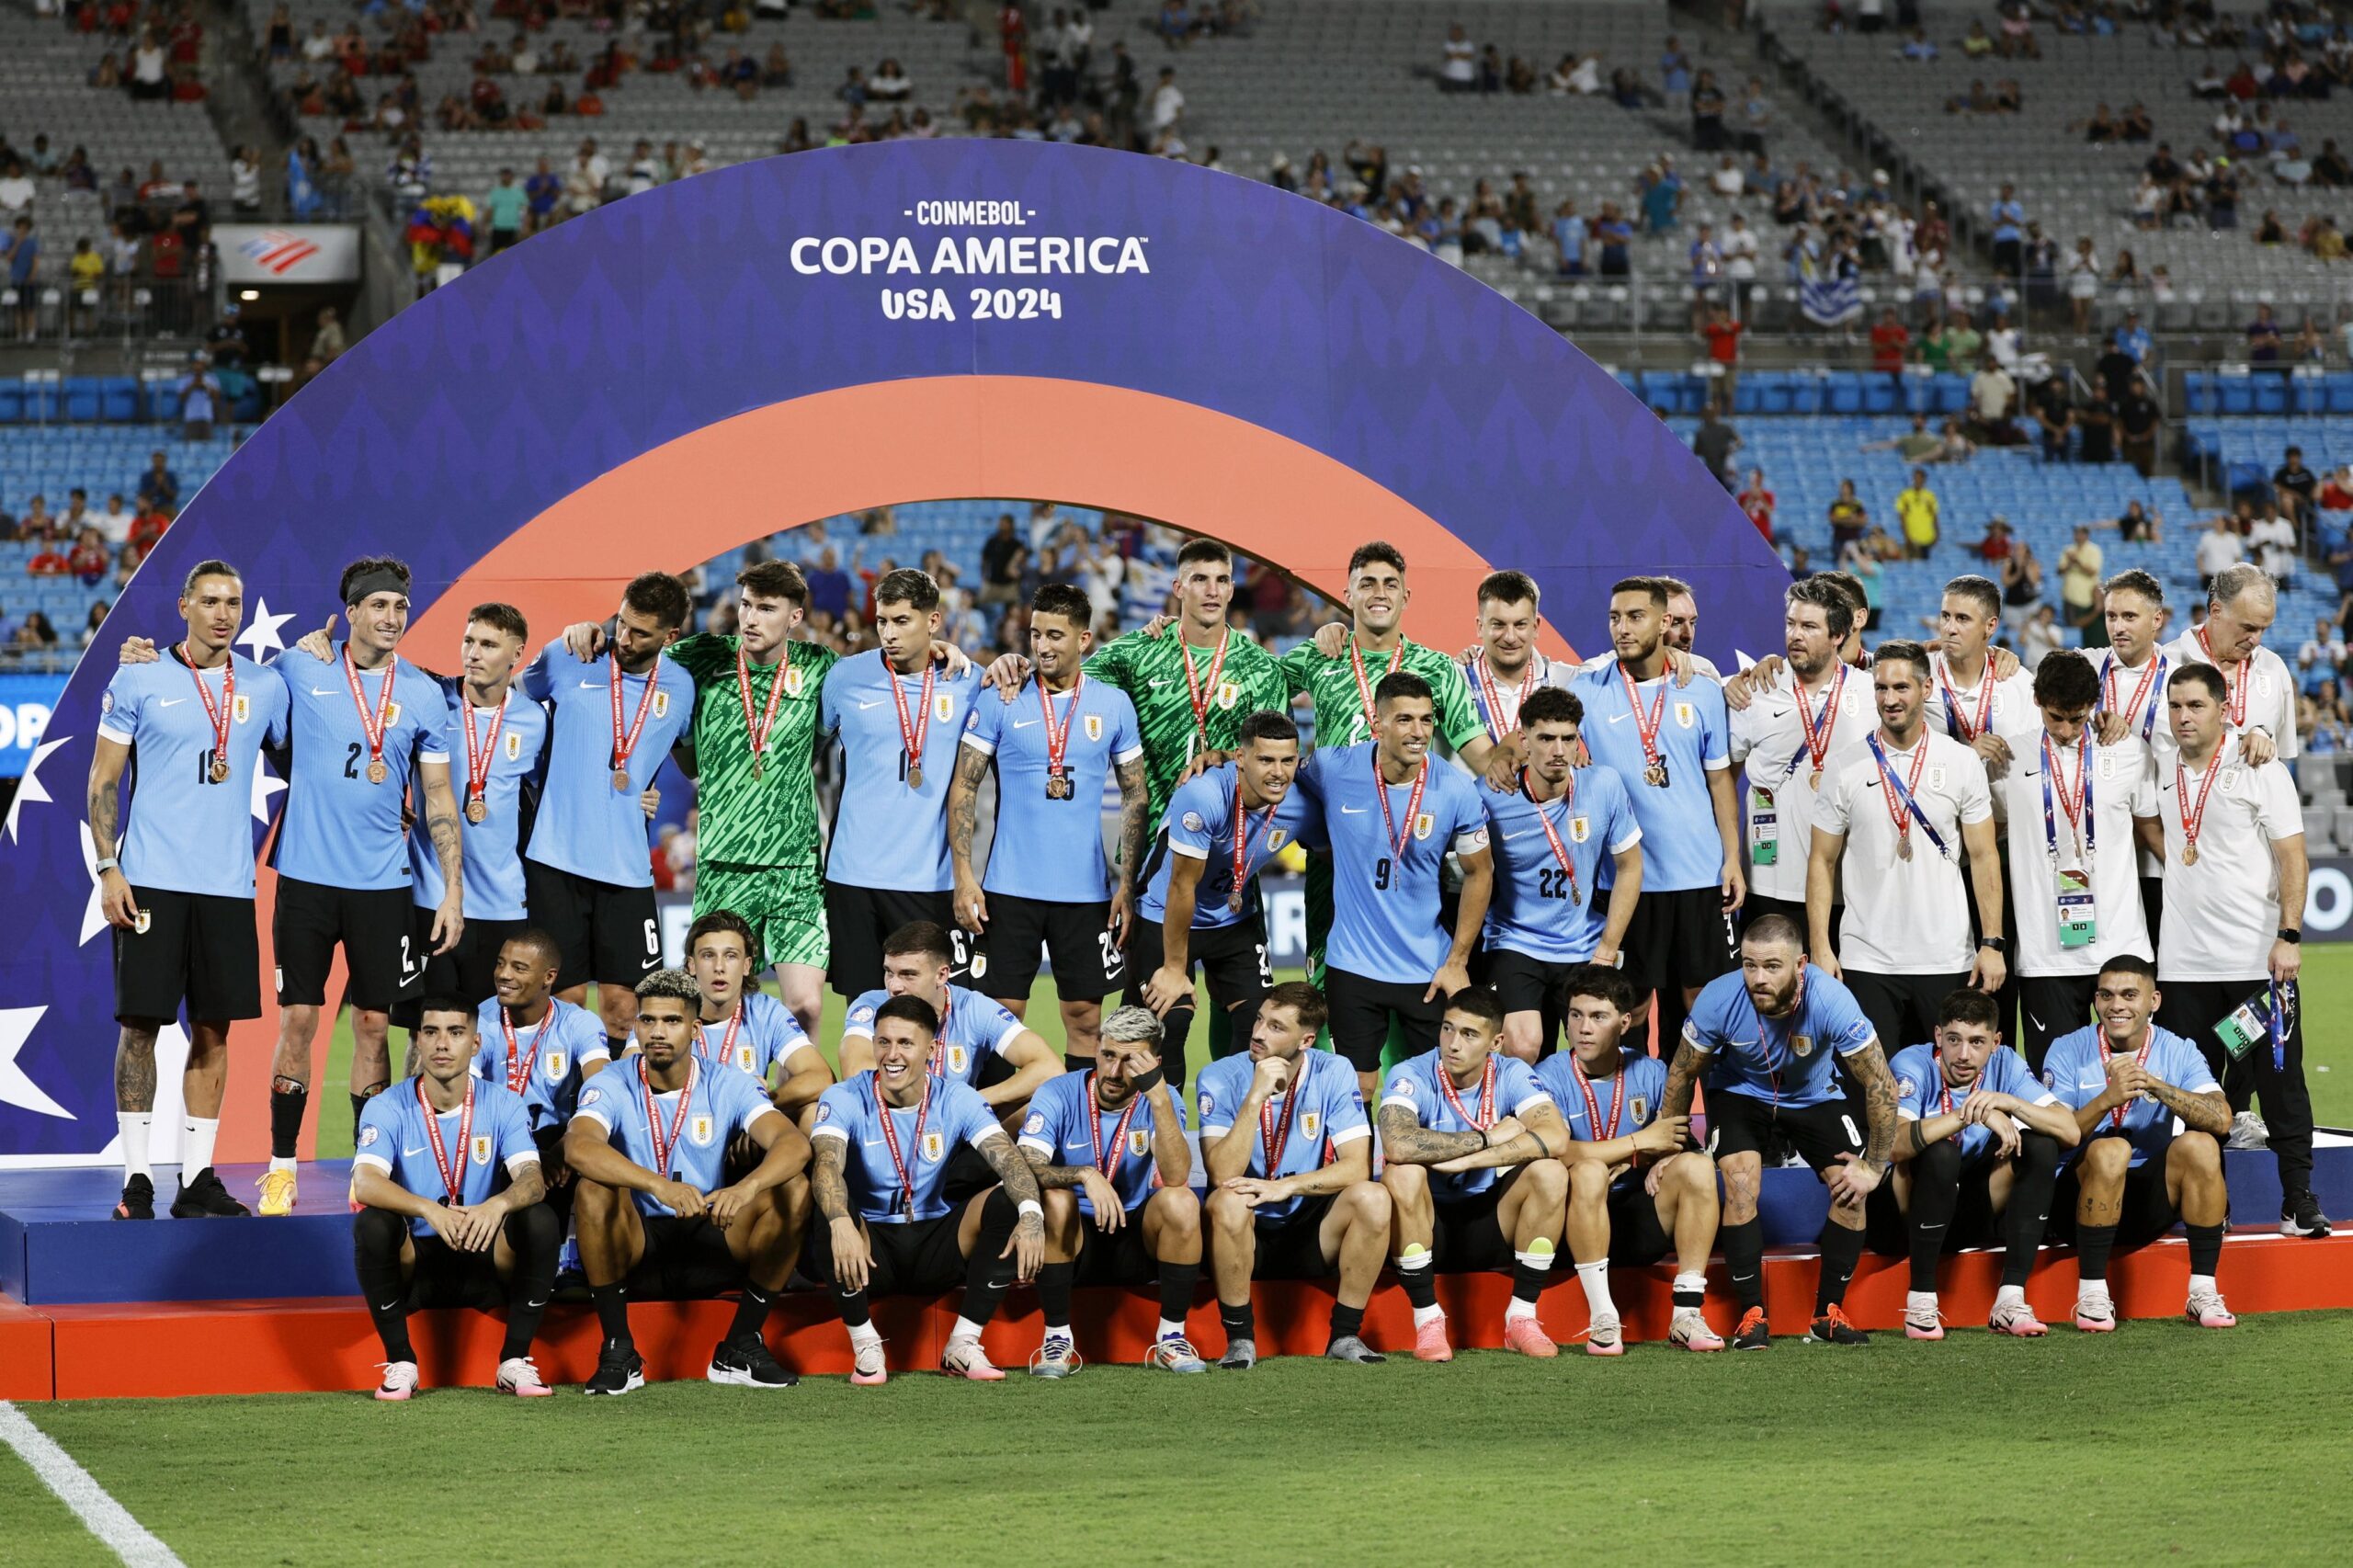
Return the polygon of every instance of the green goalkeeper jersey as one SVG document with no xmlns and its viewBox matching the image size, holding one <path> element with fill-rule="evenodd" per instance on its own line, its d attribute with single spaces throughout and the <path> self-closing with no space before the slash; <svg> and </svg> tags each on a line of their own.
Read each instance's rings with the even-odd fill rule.
<svg viewBox="0 0 2353 1568">
<path fill-rule="evenodd" d="M 1394 668 L 1423 677 L 1433 689 L 1438 733 L 1455 752 L 1487 734 L 1472 701 L 1465 676 L 1451 657 L 1406 639 L 1392 653 L 1364 656 L 1361 681 L 1351 650 L 1336 658 L 1326 658 L 1310 640 L 1290 650 L 1279 663 L 1292 692 L 1306 692 L 1313 700 L 1317 748 L 1354 745 L 1370 738 L 1370 692 Z"/>
<path fill-rule="evenodd" d="M 737 667 L 738 637 L 699 634 L 680 639 L 668 653 L 696 681 L 698 699 L 691 733 L 698 769 L 699 861 L 770 867 L 816 866 L 821 860 L 819 816 L 813 779 L 813 751 L 824 676 L 840 657 L 832 650 L 805 642 L 788 642 L 783 665 L 752 665 L 748 675 L 753 722 L 764 722 L 776 681 L 783 681 L 762 763 L 756 769 Z"/>
<path fill-rule="evenodd" d="M 1222 653 L 1187 648 L 1173 626 L 1155 639 L 1140 631 L 1122 635 L 1094 653 L 1086 663 L 1085 673 L 1126 693 L 1136 711 L 1147 765 L 1149 825 L 1156 831 L 1165 817 L 1168 801 L 1192 758 L 1202 749 L 1227 751 L 1237 746 L 1241 723 L 1252 711 L 1287 708 L 1292 689 L 1277 659 L 1240 631 L 1228 630 Z M 1197 692 L 1202 705 L 1198 716 L 1194 704 Z"/>
</svg>

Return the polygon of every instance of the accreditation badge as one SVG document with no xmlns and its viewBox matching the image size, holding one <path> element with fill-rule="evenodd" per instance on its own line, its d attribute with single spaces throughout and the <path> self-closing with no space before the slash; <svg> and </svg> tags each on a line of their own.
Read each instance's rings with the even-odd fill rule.
<svg viewBox="0 0 2353 1568">
<path fill-rule="evenodd" d="M 2096 899 L 2086 873 L 2080 869 L 2065 869 L 2057 873 L 2055 901 L 2059 942 L 2063 949 L 2088 947 L 2097 940 Z"/>
</svg>

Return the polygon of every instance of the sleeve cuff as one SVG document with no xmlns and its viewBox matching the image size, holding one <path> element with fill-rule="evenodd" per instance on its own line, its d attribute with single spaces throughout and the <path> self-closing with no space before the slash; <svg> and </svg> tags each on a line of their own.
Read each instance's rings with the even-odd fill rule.
<svg viewBox="0 0 2353 1568">
<path fill-rule="evenodd" d="M 1623 840 L 1609 846 L 1613 855 L 1623 853 L 1640 844 L 1643 838 L 1640 829 L 1636 828 Z"/>
<path fill-rule="evenodd" d="M 1336 1148 L 1370 1136 L 1370 1129 L 1367 1126 L 1355 1126 L 1329 1134 L 1329 1140 Z"/>
<path fill-rule="evenodd" d="M 850 1137 L 848 1128 L 836 1123 L 822 1122 L 811 1133 L 812 1139 L 824 1138 L 837 1139 L 847 1142 Z"/>
<path fill-rule="evenodd" d="M 1120 765 L 1124 765 L 1144 756 L 1144 750 L 1140 744 L 1122 752 L 1115 754 L 1115 762 Z"/>
<path fill-rule="evenodd" d="M 985 756 L 993 756 L 995 749 L 994 743 L 983 740 L 972 733 L 968 733 L 961 737 L 961 744 L 962 747 L 968 748 Z"/>
<path fill-rule="evenodd" d="M 1196 846 L 1177 840 L 1172 836 L 1167 840 L 1167 847 L 1171 853 L 1185 858 L 1206 861 L 1209 857 L 1208 846 Z"/>
<path fill-rule="evenodd" d="M 102 723 L 98 727 L 98 733 L 103 738 L 128 746 L 135 744 L 134 736 L 109 724 Z"/>
<path fill-rule="evenodd" d="M 541 1163 L 537 1148 L 509 1155 L 505 1164 L 510 1176 L 519 1176 L 526 1167 L 536 1167 Z"/>
<path fill-rule="evenodd" d="M 425 763 L 447 763 L 449 759 L 449 753 L 445 749 L 435 749 L 427 748 L 420 751 L 417 755 L 418 761 Z"/>
<path fill-rule="evenodd" d="M 575 1119 L 590 1121 L 601 1128 L 609 1134 L 612 1130 L 612 1124 L 605 1114 L 599 1109 L 588 1108 L 575 1110 Z"/>
<path fill-rule="evenodd" d="M 1384 1096 L 1379 1103 L 1380 1108 L 1384 1109 L 1392 1106 L 1401 1106 L 1418 1113 L 1418 1107 L 1415 1101 L 1409 1096 Z"/>
<path fill-rule="evenodd" d="M 354 1156 L 354 1165 L 366 1165 L 389 1176 L 392 1168 L 390 1161 L 381 1155 L 373 1153 L 358 1153 Z"/>
<path fill-rule="evenodd" d="M 1017 1141 L 1017 1147 L 1024 1151 L 1032 1152 L 1050 1159 L 1053 1157 L 1055 1151 L 1052 1146 L 1041 1141 L 1025 1137 Z"/>
</svg>

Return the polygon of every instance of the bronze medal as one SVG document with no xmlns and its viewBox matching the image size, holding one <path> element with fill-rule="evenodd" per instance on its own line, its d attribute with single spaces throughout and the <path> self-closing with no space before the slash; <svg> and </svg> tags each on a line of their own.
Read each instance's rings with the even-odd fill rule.
<svg viewBox="0 0 2353 1568">
<path fill-rule="evenodd" d="M 923 769 L 920 763 L 911 763 L 907 769 L 906 781 L 910 789 L 918 791 L 923 788 L 924 782 Z"/>
<path fill-rule="evenodd" d="M 215 785 L 227 782 L 231 774 L 231 768 L 227 759 L 216 756 L 210 767 L 210 778 Z"/>
<path fill-rule="evenodd" d="M 1907 831 L 1899 835 L 1898 853 L 1900 858 L 1907 861 L 1915 858 L 1911 836 Z"/>
<path fill-rule="evenodd" d="M 366 770 L 368 780 L 371 785 L 381 785 L 386 781 L 389 777 L 389 767 L 381 758 L 369 762 Z"/>
<path fill-rule="evenodd" d="M 611 776 L 612 786 L 616 792 L 628 792 L 631 786 L 630 776 L 625 767 L 615 768 Z"/>
<path fill-rule="evenodd" d="M 2193 842 L 2186 846 L 2182 858 L 2182 863 L 2186 866 L 2192 866 L 2196 864 L 2199 858 L 2199 850 Z"/>
<path fill-rule="evenodd" d="M 1818 792 L 1822 785 L 1824 775 L 1823 770 L 1816 768 L 1810 775 L 1810 788 L 1814 791 Z"/>
<path fill-rule="evenodd" d="M 754 782 L 759 782 L 764 778 L 765 766 L 765 753 L 755 756 L 752 772 Z"/>
<path fill-rule="evenodd" d="M 1658 788 L 1667 788 L 1669 783 L 1669 776 L 1666 763 L 1662 759 L 1652 763 L 1645 771 L 1644 778 L 1647 785 Z"/>
<path fill-rule="evenodd" d="M 1049 776 L 1044 792 L 1049 800 L 1070 800 L 1073 795 L 1073 786 L 1069 778 L 1059 770 Z"/>
<path fill-rule="evenodd" d="M 465 814 L 470 824 L 480 824 L 485 820 L 487 813 L 486 802 L 479 796 L 469 800 L 465 808 Z"/>
</svg>

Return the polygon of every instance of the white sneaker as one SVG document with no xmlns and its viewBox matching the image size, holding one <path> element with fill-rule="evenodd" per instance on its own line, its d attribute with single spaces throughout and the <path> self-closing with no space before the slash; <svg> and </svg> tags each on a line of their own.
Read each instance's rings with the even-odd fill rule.
<svg viewBox="0 0 2353 1568">
<path fill-rule="evenodd" d="M 1052 1379 L 1063 1378 L 1076 1373 L 1084 1365 L 1070 1335 L 1063 1332 L 1047 1335 L 1030 1359 L 1029 1369 L 1032 1376 Z"/>
<path fill-rule="evenodd" d="M 882 1340 L 879 1337 L 861 1345 L 854 1344 L 854 1368 L 850 1381 L 858 1386 L 873 1386 L 884 1383 L 887 1380 L 886 1361 Z"/>
<path fill-rule="evenodd" d="M 1003 1381 L 1005 1373 L 990 1362 L 977 1338 L 950 1339 L 943 1350 L 940 1362 L 940 1370 L 949 1376 L 973 1381 Z"/>
<path fill-rule="evenodd" d="M 2236 1150 L 2259 1150 L 2268 1148 L 2268 1126 L 2256 1114 L 2251 1111 L 2240 1111 L 2234 1116 L 2225 1148 Z"/>
<path fill-rule="evenodd" d="M 2187 1301 L 2186 1316 L 2189 1322 L 2200 1327 L 2222 1329 L 2234 1326 L 2236 1320 L 2227 1308 L 2220 1292 L 2208 1290 L 2190 1293 Z"/>
<path fill-rule="evenodd" d="M 1619 1356 L 1623 1354 L 1621 1319 L 1614 1312 L 1601 1312 L 1592 1316 L 1584 1335 L 1587 1354 L 1594 1356 Z"/>
<path fill-rule="evenodd" d="M 505 1359 L 498 1367 L 494 1385 L 496 1392 L 524 1397 L 549 1396 L 553 1390 L 545 1383 L 532 1358 L 527 1356 Z"/>
<path fill-rule="evenodd" d="M 379 1364 L 385 1373 L 374 1397 L 381 1401 L 406 1401 L 414 1395 L 419 1381 L 419 1369 L 415 1362 L 403 1361 Z"/>
</svg>

